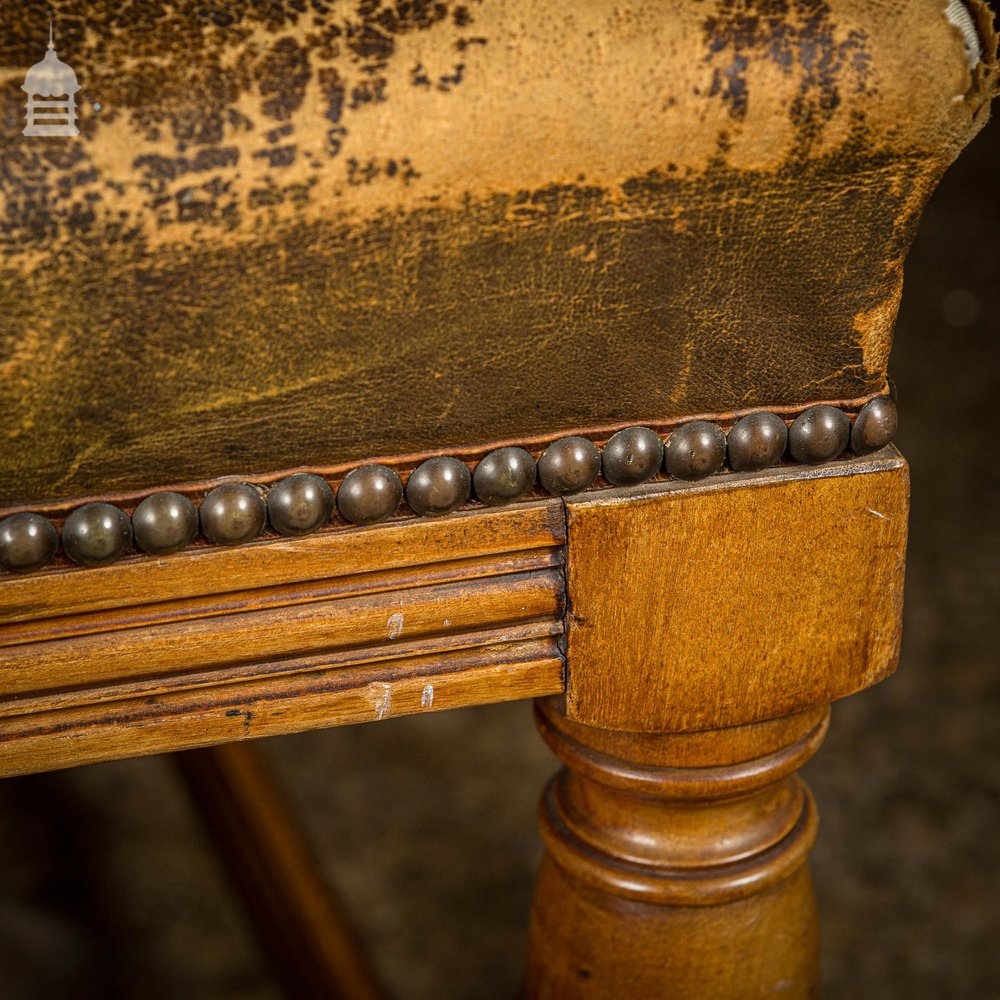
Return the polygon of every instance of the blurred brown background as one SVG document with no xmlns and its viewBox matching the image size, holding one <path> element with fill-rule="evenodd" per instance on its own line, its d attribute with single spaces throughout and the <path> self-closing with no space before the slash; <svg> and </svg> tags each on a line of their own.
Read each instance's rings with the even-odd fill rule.
<svg viewBox="0 0 1000 1000">
<path fill-rule="evenodd" d="M 898 444 L 912 464 L 913 499 L 902 668 L 891 681 L 836 706 L 827 745 L 805 771 L 820 804 L 822 829 L 813 864 L 822 914 L 825 988 L 829 998 L 1000 998 L 1000 474 L 997 409 L 1000 387 L 1000 122 L 993 122 L 949 173 L 926 213 L 909 261 L 893 362 L 902 420 Z M 541 852 L 534 830 L 534 805 L 555 763 L 535 735 L 528 704 L 516 704 L 275 739 L 260 745 L 292 798 L 328 873 L 345 898 L 386 982 L 401 1000 L 510 998 L 517 989 L 533 872 Z M 168 761 L 154 758 L 0 782 L 0 997 L 10 1000 L 65 997 L 212 1000 L 277 998 L 227 884 Z"/>
</svg>

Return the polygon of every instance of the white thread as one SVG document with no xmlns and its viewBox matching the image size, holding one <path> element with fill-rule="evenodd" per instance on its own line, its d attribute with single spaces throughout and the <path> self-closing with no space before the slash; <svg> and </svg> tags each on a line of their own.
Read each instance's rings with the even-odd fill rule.
<svg viewBox="0 0 1000 1000">
<path fill-rule="evenodd" d="M 948 21 L 962 33 L 967 57 L 970 68 L 974 68 L 982 57 L 982 48 L 980 38 L 969 9 L 964 0 L 948 0 L 945 11 L 945 15 Z"/>
</svg>

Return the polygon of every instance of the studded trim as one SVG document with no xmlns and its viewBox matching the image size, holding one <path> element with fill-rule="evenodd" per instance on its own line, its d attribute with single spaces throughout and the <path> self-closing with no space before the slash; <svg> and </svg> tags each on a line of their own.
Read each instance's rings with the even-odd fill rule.
<svg viewBox="0 0 1000 1000">
<path fill-rule="evenodd" d="M 363 464 L 334 479 L 302 471 L 268 484 L 227 481 L 210 490 L 162 491 L 128 503 L 89 502 L 60 518 L 49 512 L 21 511 L 0 520 L 0 570 L 13 573 L 37 572 L 47 567 L 107 565 L 130 555 L 162 557 L 190 546 L 229 545 L 409 517 L 445 516 L 463 508 L 505 504 L 614 486 L 626 487 L 660 479 L 696 480 L 785 463 L 817 464 L 876 451 L 891 443 L 897 427 L 896 404 L 887 396 L 876 396 L 852 416 L 845 408 L 826 404 L 812 406 L 793 416 L 756 410 L 725 426 L 706 420 L 689 421 L 662 435 L 647 427 L 625 427 L 604 441 L 577 434 L 558 438 L 541 447 L 510 445 L 495 449 L 476 461 L 449 455 L 434 455 L 407 471 L 375 463 Z"/>
</svg>

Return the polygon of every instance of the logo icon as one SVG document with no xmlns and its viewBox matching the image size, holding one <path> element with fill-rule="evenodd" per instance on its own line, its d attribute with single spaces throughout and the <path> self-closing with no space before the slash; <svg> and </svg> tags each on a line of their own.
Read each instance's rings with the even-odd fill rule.
<svg viewBox="0 0 1000 1000">
<path fill-rule="evenodd" d="M 27 93 L 27 124 L 21 133 L 26 136 L 77 136 L 75 95 L 80 89 L 74 70 L 58 58 L 54 46 L 52 25 L 50 21 L 50 34 L 47 52 L 42 60 L 31 67 L 28 71 L 21 89 Z"/>
</svg>

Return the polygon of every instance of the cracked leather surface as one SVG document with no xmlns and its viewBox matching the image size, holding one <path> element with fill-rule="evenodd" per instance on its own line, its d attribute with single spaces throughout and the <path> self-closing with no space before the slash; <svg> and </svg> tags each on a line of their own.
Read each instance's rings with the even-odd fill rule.
<svg viewBox="0 0 1000 1000">
<path fill-rule="evenodd" d="M 587 0 L 559 6 L 540 0 L 205 3 L 177 0 L 125 5 L 71 1 L 56 5 L 56 49 L 77 72 L 80 138 L 23 137 L 24 73 L 46 51 L 48 3 L 4 4 L 0 20 L 0 508 L 154 489 L 159 486 L 538 437 L 560 432 L 762 407 L 862 399 L 883 389 L 905 255 L 922 208 L 942 173 L 986 120 L 997 77 L 996 42 L 985 5 L 971 0 L 984 58 L 970 70 L 962 35 L 937 0 Z"/>
</svg>

